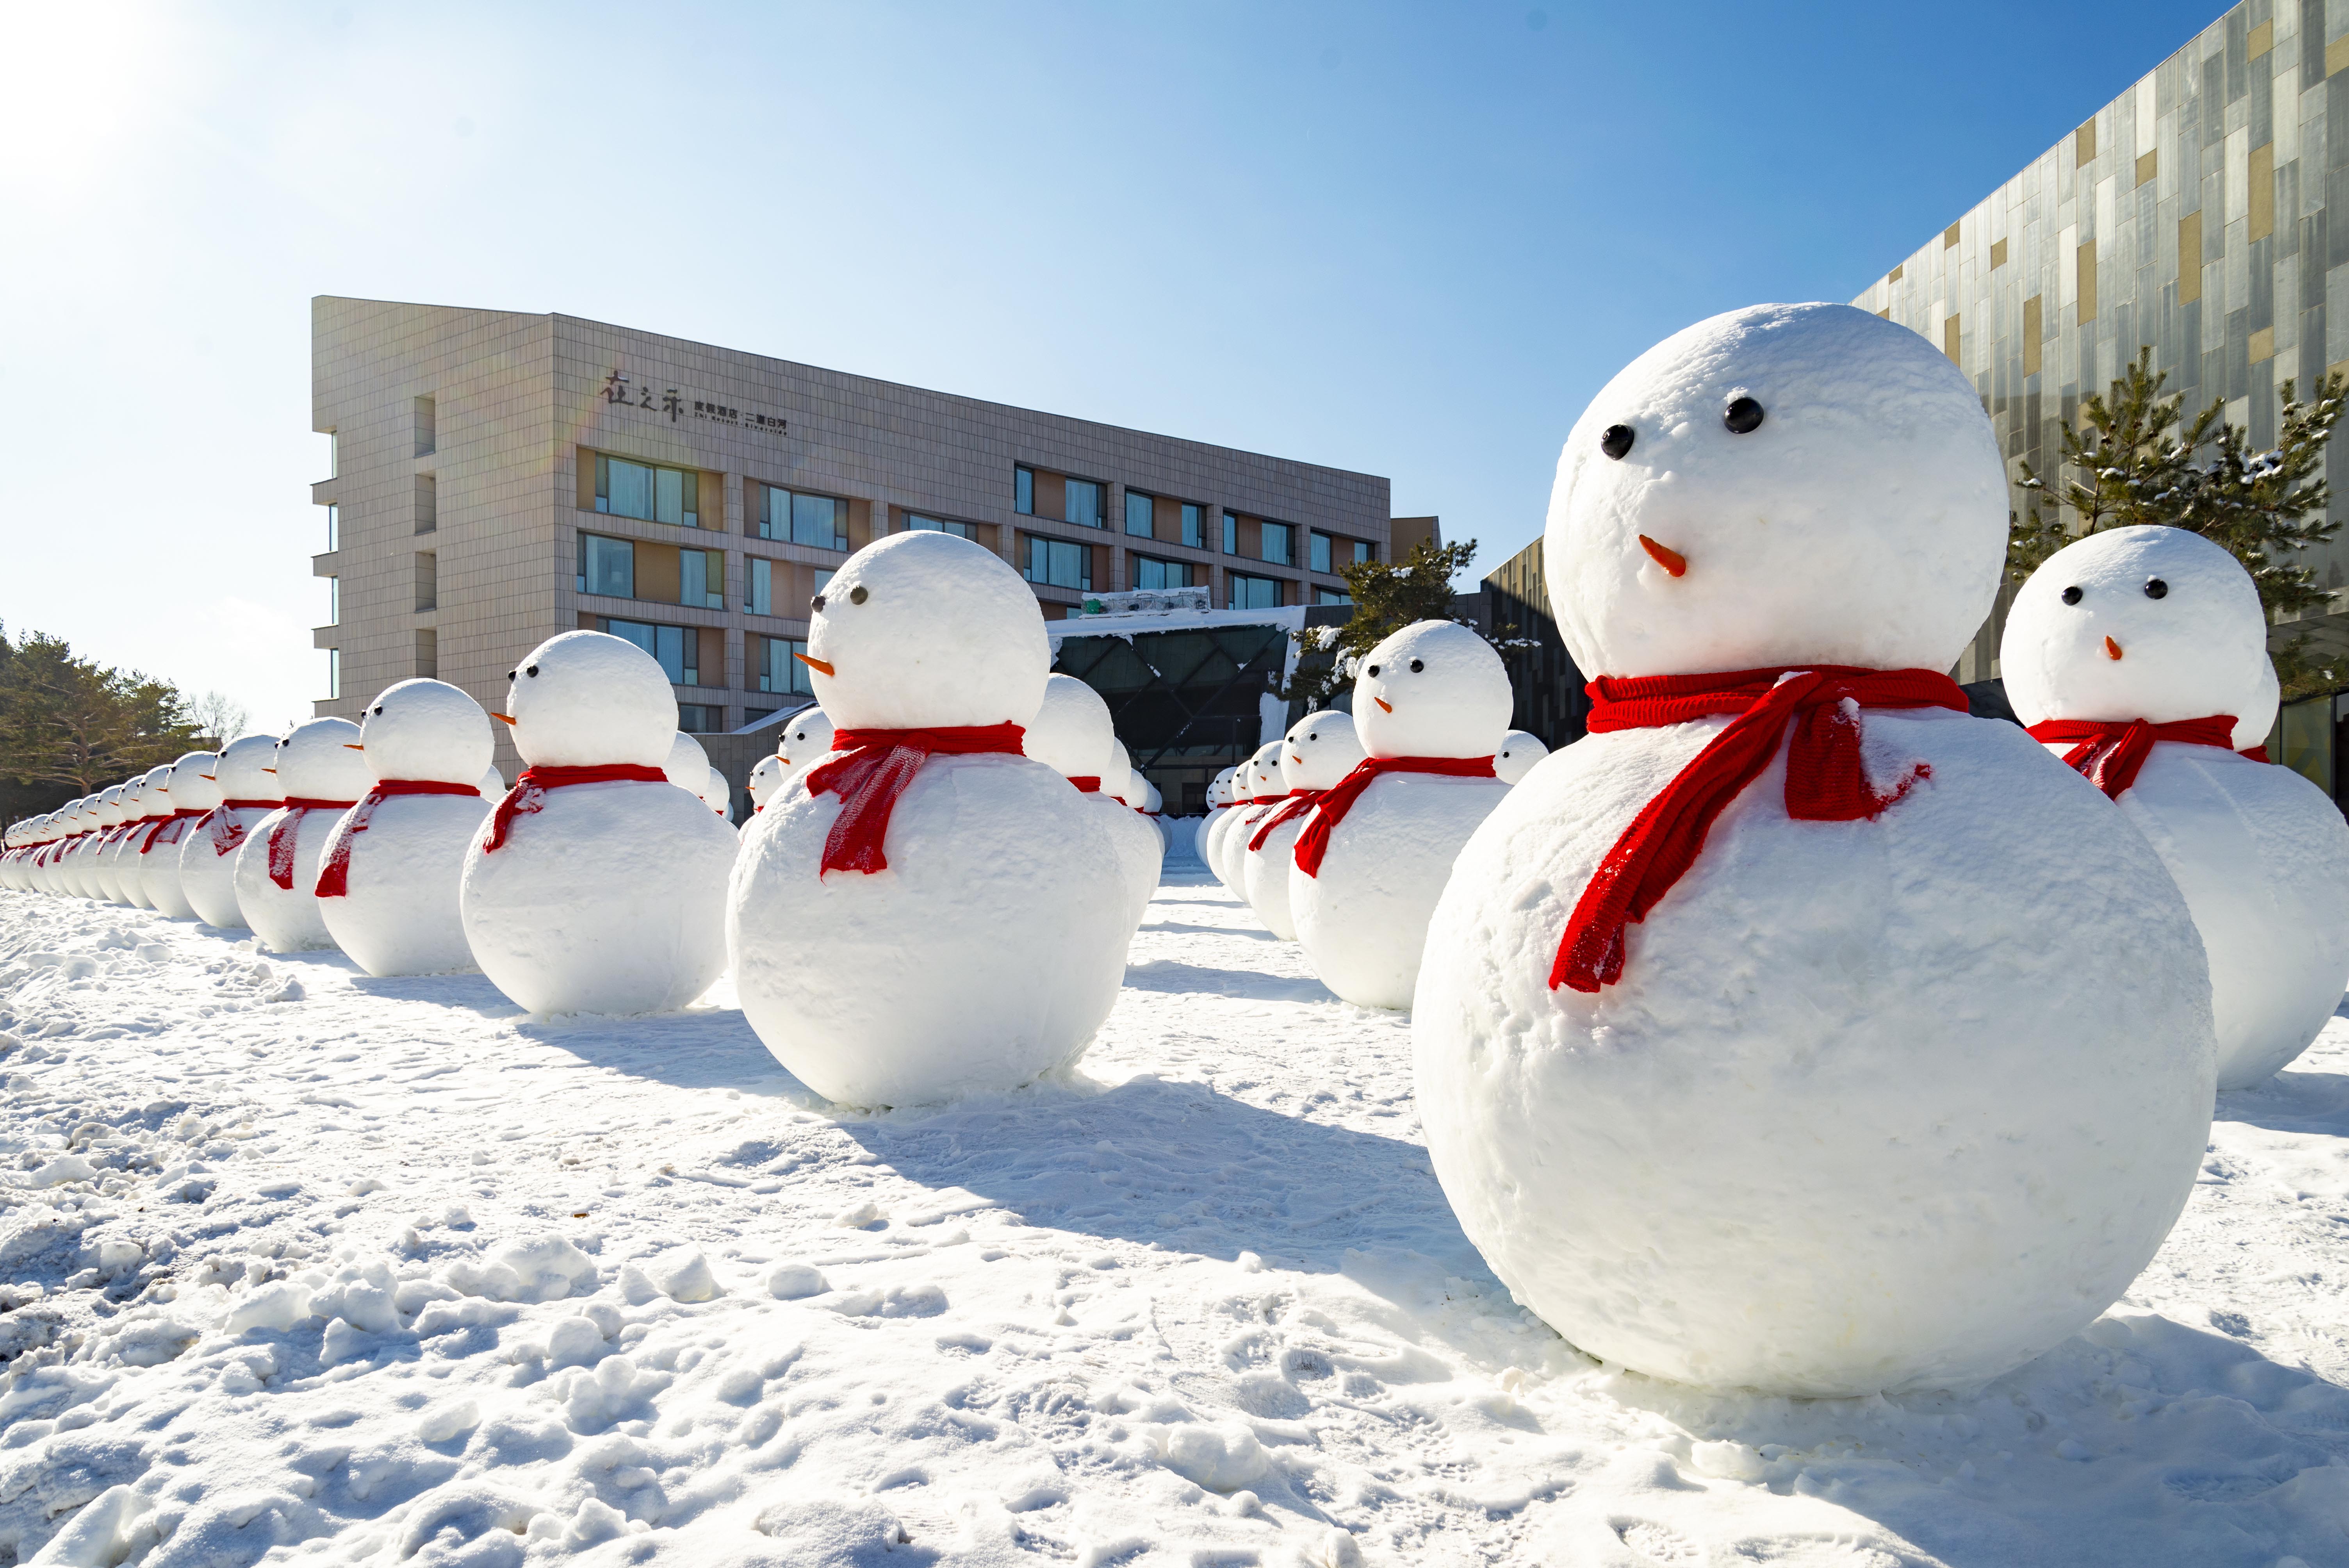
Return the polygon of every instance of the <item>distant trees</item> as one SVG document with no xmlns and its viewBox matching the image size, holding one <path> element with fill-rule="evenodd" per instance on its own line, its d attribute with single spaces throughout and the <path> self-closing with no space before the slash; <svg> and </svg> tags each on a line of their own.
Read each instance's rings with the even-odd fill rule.
<svg viewBox="0 0 2349 1568">
<path fill-rule="evenodd" d="M 1402 562 L 1358 562 L 1340 567 L 1354 603 L 1352 614 L 1340 628 L 1309 627 L 1297 634 L 1300 655 L 1298 666 L 1280 695 L 1312 710 L 1328 707 L 1337 694 L 1352 685 L 1355 662 L 1395 631 L 1422 620 L 1454 620 L 1452 578 L 1474 559 L 1477 542 L 1472 540 L 1444 545 L 1423 541 Z"/>
<path fill-rule="evenodd" d="M 9 820 L 37 813 L 172 759 L 197 746 L 205 736 L 183 695 L 171 683 L 77 656 L 64 639 L 33 632 L 12 643 L 0 626 L 0 816 Z M 237 706 L 222 698 L 213 716 L 223 717 Z"/>
</svg>

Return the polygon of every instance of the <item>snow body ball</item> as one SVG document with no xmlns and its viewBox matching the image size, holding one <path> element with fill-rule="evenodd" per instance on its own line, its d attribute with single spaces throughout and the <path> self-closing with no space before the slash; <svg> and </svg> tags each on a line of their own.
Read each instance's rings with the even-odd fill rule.
<svg viewBox="0 0 2349 1568">
<path fill-rule="evenodd" d="M 360 727 L 343 718 L 317 718 L 298 726 L 277 744 L 274 766 L 285 802 L 255 824 L 236 851 L 233 875 L 236 896 L 245 922 L 266 950 L 284 953 L 334 947 L 315 892 L 325 847 L 343 812 L 363 795 L 373 779 L 358 747 Z"/>
<path fill-rule="evenodd" d="M 184 920 L 196 917 L 181 881 L 180 847 L 193 830 L 200 815 L 218 807 L 223 798 L 217 780 L 218 752 L 196 751 L 181 755 L 171 766 L 170 792 L 175 822 L 160 830 L 149 842 L 141 858 L 142 881 L 150 906 L 169 918 Z"/>
<path fill-rule="evenodd" d="M 1209 849 L 1210 836 L 1216 822 L 1232 806 L 1232 786 L 1237 769 L 1226 768 L 1218 771 L 1210 781 L 1205 797 L 1203 816 L 1193 830 L 1192 849 L 1194 856 L 1202 865 L 1213 870 Z"/>
<path fill-rule="evenodd" d="M 1362 1006 L 1411 1007 L 1431 919 L 1462 845 L 1510 789 L 1495 778 L 1394 770 L 1375 778 L 1330 833 L 1325 857 L 1315 874 L 1291 861 L 1288 901 L 1299 940 L 1316 975 L 1336 995 Z M 1474 629 L 1450 622 L 1423 621 L 1402 628 L 1374 647 L 1361 662 L 1352 705 L 1357 737 L 1369 758 L 1485 759 L 1488 765 L 1506 728 L 1513 700 L 1505 667 L 1494 649 Z M 1315 819 L 1327 815 L 1330 799 L 1316 802 Z"/>
<path fill-rule="evenodd" d="M 241 929 L 246 925 L 235 888 L 236 853 L 254 826 L 274 811 L 285 794 L 274 775 L 276 739 L 258 732 L 239 737 L 223 748 L 213 769 L 222 804 L 185 832 L 178 848 L 181 890 L 198 919 L 219 929 Z"/>
<path fill-rule="evenodd" d="M 1506 784 L 1516 784 L 1549 753 L 1547 746 L 1537 738 L 1524 730 L 1510 730 L 1506 734 L 1495 758 L 1495 775 Z"/>
<path fill-rule="evenodd" d="M 473 967 L 458 896 L 468 847 L 492 809 L 478 786 L 494 745 L 491 719 L 469 694 L 450 684 L 421 677 L 397 683 L 381 693 L 360 719 L 362 759 L 376 781 L 423 782 L 461 787 L 462 793 L 388 793 L 355 807 L 336 821 L 326 855 L 343 860 L 343 893 L 318 900 L 322 920 L 336 944 L 371 976 L 442 974 Z"/>
<path fill-rule="evenodd" d="M 2292 770 L 2244 758 L 2231 748 L 2263 738 L 2273 714 L 2274 676 L 2258 592 L 2243 569 L 2222 547 L 2179 529 L 2137 525 L 2093 533 L 2054 553 L 2016 593 L 2000 651 L 2007 695 L 2026 726 L 2054 719 L 2161 724 L 2224 715 L 2236 720 L 2226 746 L 2158 739 L 2116 805 L 2165 863 L 2194 915 L 2209 959 L 2218 1050 L 2217 1088 L 2234 1090 L 2263 1081 L 2306 1049 L 2339 1005 L 2349 965 L 2349 825 L 2324 792 Z M 2054 740 L 2048 748 L 2061 756 L 2076 743 Z M 2256 721 L 2257 736 L 2244 742 L 2245 724 Z"/>
<path fill-rule="evenodd" d="M 736 984 L 745 1016 L 779 1062 L 822 1095 L 853 1106 L 911 1104 L 1017 1086 L 1076 1060 L 1109 1011 L 1123 977 L 1129 894 L 1098 810 L 1041 761 L 1003 752 L 926 755 L 888 808 L 882 870 L 822 869 L 848 786 L 792 789 L 750 827 L 730 890 L 728 929 Z M 854 732 L 1029 724 L 1043 700 L 1051 655 L 1033 593 L 999 555 L 954 535 L 910 531 L 883 538 L 846 559 L 813 603 L 808 646 L 816 694 L 843 737 Z M 837 761 L 860 776 L 864 753 L 841 750 Z M 860 798 L 876 817 L 883 799 L 876 788 Z"/>
<path fill-rule="evenodd" d="M 663 779 L 615 778 L 530 789 L 509 816 L 502 842 L 488 847 L 499 820 L 494 810 L 467 847 L 459 903 L 473 959 L 502 993 L 533 1014 L 641 1015 L 682 1008 L 706 991 L 725 967 L 723 888 L 736 849 L 735 834 L 689 790 Z M 677 717 L 675 698 L 661 665 L 632 643 L 605 634 L 572 630 L 541 644 L 511 672 L 505 715 L 526 776 L 532 769 L 624 766 L 660 771 L 670 758 Z"/>
<path fill-rule="evenodd" d="M 700 799 L 707 793 L 707 779 L 710 766 L 705 749 L 694 737 L 682 731 L 675 731 L 672 737 L 668 752 L 662 765 L 669 782 Z"/>
<path fill-rule="evenodd" d="M 493 803 L 502 799 L 507 789 L 506 782 L 502 775 L 492 763 L 486 767 L 477 784 L 477 792 L 485 799 Z"/>
<path fill-rule="evenodd" d="M 1468 1235 L 1519 1300 L 1590 1355 L 1682 1383 L 1818 1397 L 1979 1384 L 2064 1341 L 2119 1296 L 2153 1255 L 2189 1193 L 2209 1131 L 2213 1065 L 2208 975 L 2189 914 L 2158 861 L 2106 802 L 2015 727 L 1937 707 L 1867 710 L 1858 740 L 1873 783 L 1907 791 L 1869 820 L 1791 820 L 1785 744 L 1721 813 L 1686 872 L 1626 934 L 1623 974 L 1593 994 L 1548 984 L 1569 919 L 1594 871 L 1631 821 L 1730 719 L 1594 733 L 1549 757 L 1506 797 L 1462 851 L 1433 925 L 1413 1019 L 1416 1096 L 1435 1171 Z M 1972 384 L 1923 337 L 1851 306 L 1758 305 L 1699 323 L 1641 356 L 1602 390 L 1566 442 L 1544 549 L 1553 606 L 1578 667 L 1600 677 L 1683 676 L 1826 664 L 1946 671 L 1992 606 L 2002 562 L 2008 498 L 2000 457 Z"/>
<path fill-rule="evenodd" d="M 1291 727 L 1284 739 L 1278 765 L 1286 791 L 1324 791 L 1334 787 L 1365 757 L 1351 716 L 1333 709 L 1307 715 Z M 1263 832 L 1261 849 L 1246 847 L 1258 837 L 1264 824 L 1250 828 L 1242 850 L 1243 892 L 1260 920 L 1279 938 L 1294 942 L 1297 930 L 1289 903 L 1289 879 L 1296 840 L 1307 815 L 1300 810 Z"/>
<path fill-rule="evenodd" d="M 1094 689 L 1074 676 L 1056 673 L 1048 677 L 1041 703 L 1022 737 L 1025 755 L 1072 780 L 1081 780 L 1082 799 L 1112 840 L 1127 892 L 1130 935 L 1137 927 L 1155 890 L 1159 867 L 1159 846 L 1154 830 L 1102 789 L 1107 771 L 1115 765 L 1113 722 L 1105 702 Z"/>
</svg>

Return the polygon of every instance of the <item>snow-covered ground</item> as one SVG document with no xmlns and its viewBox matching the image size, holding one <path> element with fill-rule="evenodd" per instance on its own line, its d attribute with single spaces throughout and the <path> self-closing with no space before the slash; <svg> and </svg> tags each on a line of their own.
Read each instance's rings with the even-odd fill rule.
<svg viewBox="0 0 2349 1568">
<path fill-rule="evenodd" d="M 335 954 L 274 958 L 211 929 L 67 900 L 0 892 L 0 1561 L 191 1565 L 252 1562 L 823 1563 L 2272 1564 L 2349 1560 L 2349 1019 L 2271 1088 L 2223 1100 L 2201 1182 L 2174 1236 L 2129 1296 L 2084 1336 L 1978 1394 L 1814 1402 L 1701 1393 L 1596 1366 L 1516 1309 L 1458 1233 L 1417 1139 L 1406 1019 L 1343 1006 L 1212 881 L 1170 879 L 1135 944 L 1124 995 L 1078 1079 L 941 1110 L 843 1116 L 781 1073 L 721 990 L 688 1014 L 647 1021 L 529 1020 L 478 977 L 375 982 Z"/>
</svg>

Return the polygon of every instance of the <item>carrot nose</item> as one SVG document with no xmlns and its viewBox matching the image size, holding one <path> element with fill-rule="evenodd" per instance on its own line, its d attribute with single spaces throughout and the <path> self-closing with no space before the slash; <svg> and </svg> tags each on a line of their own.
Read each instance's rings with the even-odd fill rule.
<svg viewBox="0 0 2349 1568">
<path fill-rule="evenodd" d="M 2117 661 L 2123 657 L 2123 651 L 2120 646 L 2111 636 L 2107 635 L 2104 640 L 2105 650 L 2108 658 Z"/>
<path fill-rule="evenodd" d="M 1381 710 L 1390 713 L 1393 711 L 1392 705 L 1382 698 L 1374 696 L 1373 700 Z"/>
<path fill-rule="evenodd" d="M 1637 540 L 1645 552 L 1671 577 L 1678 578 L 1683 575 L 1687 568 L 1686 558 L 1641 533 Z"/>
<path fill-rule="evenodd" d="M 795 653 L 792 656 L 811 668 L 828 676 L 833 676 L 835 673 L 833 665 L 827 661 L 812 657 L 807 655 Z"/>
<path fill-rule="evenodd" d="M 363 744 L 354 743 L 344 743 L 346 748 L 364 751 L 365 748 Z"/>
<path fill-rule="evenodd" d="M 515 726 L 519 721 L 505 714 L 492 711 L 488 713 L 488 717 L 494 720 L 504 723 L 510 726 Z"/>
</svg>

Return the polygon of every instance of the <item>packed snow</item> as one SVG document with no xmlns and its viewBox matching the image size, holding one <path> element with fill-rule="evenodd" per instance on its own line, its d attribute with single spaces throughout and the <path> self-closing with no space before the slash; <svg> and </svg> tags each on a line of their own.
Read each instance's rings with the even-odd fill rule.
<svg viewBox="0 0 2349 1568">
<path fill-rule="evenodd" d="M 57 897 L 0 891 L 0 1561 L 172 1565 L 261 1562 L 828 1563 L 2289 1564 L 2349 1562 L 2349 1019 L 2264 1089 L 2226 1096 L 2186 1215 L 2129 1295 L 2082 1335 L 1980 1392 L 1816 1401 L 1700 1392 L 1592 1363 L 1514 1305 L 1465 1241 L 1430 1171 L 1412 1100 L 1409 1017 L 1341 1005 L 1222 887 L 1177 871 L 1157 889 L 1112 1017 L 1075 1077 L 929 1110 L 843 1114 L 782 1073 L 720 986 L 685 1013 L 642 1020 L 532 1019 L 477 975 L 374 981 L 333 952 L 270 955 L 210 927 Z"/>
</svg>

